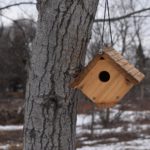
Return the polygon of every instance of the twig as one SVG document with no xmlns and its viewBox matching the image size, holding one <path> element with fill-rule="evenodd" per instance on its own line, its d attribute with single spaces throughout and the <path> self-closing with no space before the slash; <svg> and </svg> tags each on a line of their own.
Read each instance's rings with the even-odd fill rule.
<svg viewBox="0 0 150 150">
<path fill-rule="evenodd" d="M 110 18 L 110 21 L 114 22 L 115 21 L 121 20 L 127 18 L 129 18 L 136 14 L 143 13 L 141 12 L 149 11 L 150 10 L 150 6 L 149 8 L 146 8 L 136 11 L 130 13 L 119 17 Z M 104 19 L 95 19 L 94 22 L 103 22 L 104 20 Z M 105 21 L 109 21 L 108 17 L 107 20 L 106 18 Z M 135 17 L 136 17 L 136 16 L 135 15 Z"/>
<path fill-rule="evenodd" d="M 4 6 L 5 7 L 0 7 L 0 11 L 5 10 L 3 9 L 7 9 L 11 7 L 22 5 L 36 5 L 36 3 L 32 2 L 18 2 L 20 3 L 16 3 Z"/>
</svg>

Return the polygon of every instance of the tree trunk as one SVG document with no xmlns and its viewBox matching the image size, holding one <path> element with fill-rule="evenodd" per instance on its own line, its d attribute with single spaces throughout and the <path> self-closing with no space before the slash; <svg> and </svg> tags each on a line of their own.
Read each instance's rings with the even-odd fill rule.
<svg viewBox="0 0 150 150">
<path fill-rule="evenodd" d="M 33 43 L 31 54 L 29 73 L 29 76 L 26 89 L 25 121 L 24 126 L 24 150 L 75 150 L 75 140 L 76 118 L 76 114 L 77 92 L 74 90 L 69 88 L 69 84 L 72 79 L 72 74 L 81 62 L 81 60 L 85 55 L 87 44 L 91 34 L 91 30 L 93 21 L 98 3 L 98 0 L 39 0 L 37 6 L 39 13 L 36 37 Z"/>
</svg>

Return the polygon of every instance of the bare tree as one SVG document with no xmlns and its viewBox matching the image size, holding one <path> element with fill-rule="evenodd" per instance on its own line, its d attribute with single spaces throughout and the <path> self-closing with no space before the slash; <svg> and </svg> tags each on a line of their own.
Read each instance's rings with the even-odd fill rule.
<svg viewBox="0 0 150 150">
<path fill-rule="evenodd" d="M 26 90 L 25 120 L 24 129 L 24 150 L 29 150 L 33 149 L 38 150 L 75 150 L 75 140 L 76 118 L 76 114 L 77 92 L 74 90 L 69 88 L 69 84 L 72 78 L 72 74 L 81 62 L 85 55 L 87 44 L 90 38 L 91 30 L 93 21 L 96 11 L 98 3 L 98 0 L 90 1 L 92 0 L 76 0 L 72 1 L 58 0 L 51 0 L 43 1 L 39 0 L 37 6 L 39 14 L 36 37 L 33 43 L 33 46 L 31 56 L 29 73 L 29 77 Z"/>
<path fill-rule="evenodd" d="M 29 46 L 33 39 L 35 34 L 35 26 L 32 22 L 32 21 L 25 19 L 21 19 L 23 20 L 16 20 L 15 23 L 9 26 L 5 27 L 2 26 L 0 30 L 1 30 L 0 43 L 0 71 L 1 69 L 0 76 L 0 80 L 1 92 L 5 92 L 7 88 L 14 90 L 15 90 L 16 84 L 20 84 L 22 87 L 23 88 L 25 87 L 27 72 L 25 68 L 28 61 L 28 58 Z"/>
</svg>

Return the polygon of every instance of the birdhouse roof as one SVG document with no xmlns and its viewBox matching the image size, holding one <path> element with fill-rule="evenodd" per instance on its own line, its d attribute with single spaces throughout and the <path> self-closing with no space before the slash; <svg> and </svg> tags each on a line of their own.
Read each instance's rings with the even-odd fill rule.
<svg viewBox="0 0 150 150">
<path fill-rule="evenodd" d="M 129 64 L 129 63 L 120 53 L 113 49 L 114 48 L 108 47 L 110 48 L 104 48 L 104 55 L 105 55 L 115 64 L 126 74 L 129 76 L 130 76 L 131 80 L 132 78 L 134 82 L 137 83 L 141 82 L 144 79 L 145 75 L 138 70 L 138 69 L 133 66 L 135 65 Z"/>
<path fill-rule="evenodd" d="M 112 48 L 111 47 L 107 48 L 109 47 L 105 48 L 104 47 L 103 54 L 97 54 L 93 59 L 82 71 L 75 79 L 70 85 L 70 87 L 75 88 L 78 86 L 85 77 L 96 64 L 102 57 L 108 58 L 107 59 L 108 62 L 109 60 L 111 64 L 123 74 L 125 74 L 125 76 L 127 76 L 130 80 L 131 81 L 135 84 L 139 83 L 140 82 L 144 79 L 145 75 L 142 73 L 132 65 L 130 64 L 129 63 L 121 54 Z"/>
<path fill-rule="evenodd" d="M 93 59 L 84 69 L 78 76 L 70 85 L 70 87 L 71 87 L 75 88 L 84 78 L 95 65 L 100 59 L 102 57 L 108 58 L 107 59 L 107 61 L 110 61 L 112 65 L 122 73 L 126 75 L 124 76 L 128 76 L 129 79 L 135 84 L 136 84 L 142 81 L 144 78 L 145 77 L 143 73 L 142 73 L 132 65 L 130 64 L 129 63 L 121 54 L 112 48 L 111 47 L 107 48 L 109 47 L 103 49 L 103 54 L 97 54 Z"/>
</svg>

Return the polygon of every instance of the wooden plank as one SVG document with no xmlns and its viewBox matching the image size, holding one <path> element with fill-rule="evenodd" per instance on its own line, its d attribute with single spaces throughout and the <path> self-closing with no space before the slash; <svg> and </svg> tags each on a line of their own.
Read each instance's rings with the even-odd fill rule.
<svg viewBox="0 0 150 150">
<path fill-rule="evenodd" d="M 123 66 L 128 64 L 128 61 L 124 59 L 122 59 L 116 63 L 119 65 L 121 65 L 119 66 L 123 68 Z"/>
<path fill-rule="evenodd" d="M 135 77 L 139 82 L 143 80 L 145 76 L 145 75 L 140 72 L 136 74 Z"/>
<path fill-rule="evenodd" d="M 91 68 L 95 67 L 94 66 L 97 62 L 98 60 L 99 62 L 100 56 L 98 53 L 93 59 L 93 60 L 89 62 L 89 64 L 82 70 L 84 71 L 80 71 L 82 72 L 75 78 L 73 82 L 71 82 L 70 87 L 73 88 L 77 88 L 77 87 L 80 83 L 85 77 L 87 75 Z"/>
<path fill-rule="evenodd" d="M 133 85 L 133 83 L 129 84 L 128 84 L 124 77 L 119 71 L 115 69 L 113 65 L 109 62 L 105 62 L 101 63 L 97 62 L 97 63 L 93 70 L 91 70 L 90 74 L 84 79 L 82 84 L 85 85 L 83 84 L 87 85 L 85 86 L 81 89 L 83 93 L 95 103 L 99 105 L 99 106 L 104 104 L 109 105 L 110 103 L 110 105 L 114 104 L 120 100 Z M 98 73 L 99 75 L 100 70 L 104 70 L 106 67 L 106 71 L 110 72 L 110 80 L 106 83 L 100 82 L 98 78 Z"/>
<path fill-rule="evenodd" d="M 139 70 L 135 68 L 132 69 L 127 72 L 130 74 L 132 74 L 132 76 L 135 76 L 138 72 L 139 74 Z"/>
<path fill-rule="evenodd" d="M 118 72 L 113 72 L 112 77 L 112 81 L 110 81 L 110 83 L 104 87 L 101 87 L 102 91 L 98 94 L 95 96 L 100 100 L 98 101 L 99 103 L 104 101 L 108 103 L 111 103 L 109 102 L 113 103 L 118 102 L 126 93 L 133 85 L 131 82 L 131 84 L 127 84 L 127 83 L 123 75 L 119 74 L 119 72 L 117 73 Z"/>
<path fill-rule="evenodd" d="M 127 64 L 123 66 L 121 67 L 128 72 L 129 71 L 135 67 L 133 65 L 128 63 L 129 64 Z"/>
<path fill-rule="evenodd" d="M 119 61 L 125 59 L 119 54 L 116 55 L 111 58 L 117 63 Z"/>
<path fill-rule="evenodd" d="M 105 61 L 97 62 L 96 66 L 89 72 L 88 76 L 85 77 L 81 84 L 81 85 L 85 84 L 87 85 L 82 88 L 82 89 L 86 95 L 86 93 L 88 93 L 88 97 L 91 99 L 95 98 L 94 97 L 93 94 L 95 91 L 99 92 L 99 86 L 100 88 L 101 84 L 105 84 L 106 83 L 102 83 L 99 79 L 98 77 L 100 72 L 102 71 L 106 71 L 110 72 L 112 67 L 114 67 L 110 65 L 108 61 L 107 63 L 106 59 Z"/>
</svg>

